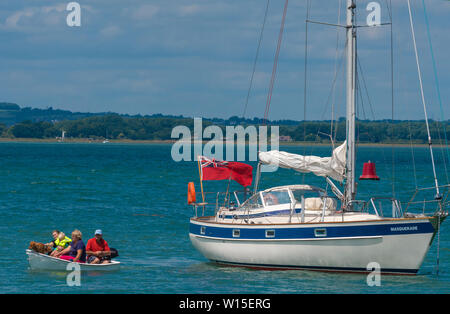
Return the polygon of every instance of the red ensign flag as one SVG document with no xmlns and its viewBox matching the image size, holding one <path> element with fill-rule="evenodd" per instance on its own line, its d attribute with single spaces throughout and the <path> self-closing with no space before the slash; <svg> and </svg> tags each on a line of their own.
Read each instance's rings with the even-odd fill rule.
<svg viewBox="0 0 450 314">
<path fill-rule="evenodd" d="M 245 187 L 252 185 L 252 173 L 253 167 L 244 163 L 236 162 L 219 161 L 214 159 L 211 160 L 203 156 L 199 156 L 201 167 L 201 180 L 226 180 L 230 178 Z"/>
</svg>

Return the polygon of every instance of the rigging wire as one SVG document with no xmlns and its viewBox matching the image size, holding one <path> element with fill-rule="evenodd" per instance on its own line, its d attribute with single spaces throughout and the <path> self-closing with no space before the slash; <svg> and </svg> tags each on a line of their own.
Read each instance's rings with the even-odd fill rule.
<svg viewBox="0 0 450 314">
<path fill-rule="evenodd" d="M 308 56 L 308 22 L 310 14 L 311 2 L 310 0 L 307 0 L 306 7 L 305 31 L 305 38 L 304 61 L 304 86 L 303 109 L 303 142 L 307 141 L 306 140 L 306 116 L 307 110 L 306 112 L 307 106 L 307 68 L 308 62 L 307 64 Z M 306 154 L 306 146 L 305 144 L 303 151 L 303 156 L 307 155 Z M 305 179 L 305 173 L 303 173 L 302 178 L 302 184 L 304 183 Z"/>
<path fill-rule="evenodd" d="M 386 4 L 388 8 L 388 10 L 391 26 L 390 30 L 391 34 L 391 75 L 392 93 L 391 97 L 392 101 L 392 117 L 394 117 L 394 91 L 393 87 L 394 83 L 393 70 L 393 31 L 392 14 L 393 16 L 392 9 L 392 0 L 389 0 L 389 4 L 387 0 L 386 0 Z M 409 137 L 411 154 L 413 167 L 413 172 L 416 191 L 418 190 L 418 186 L 417 175 L 415 157 L 414 149 L 412 141 L 411 120 L 410 122 L 408 119 L 408 123 Z"/>
<path fill-rule="evenodd" d="M 372 103 L 371 98 L 369 94 L 369 90 L 367 86 L 361 59 L 358 55 L 356 59 L 357 60 L 358 76 L 358 80 L 357 82 L 360 89 L 364 89 L 367 100 L 368 101 L 372 120 L 374 121 L 376 120 L 376 116 L 374 112 Z M 387 165 L 388 163 L 384 149 L 381 149 L 381 153 L 384 162 L 383 165 Z M 369 135 L 369 137 L 371 141 L 375 141 L 374 137 Z M 362 97 L 362 90 L 359 91 L 361 95 Z M 363 106 L 363 112 L 364 110 L 364 103 L 362 103 Z M 361 102 L 364 100 L 361 96 Z M 361 84 L 359 81 L 362 81 L 362 86 Z M 391 178 L 391 181 L 393 181 L 393 178 Z"/>
<path fill-rule="evenodd" d="M 334 112 L 336 91 L 334 81 L 333 84 L 333 95 L 331 113 L 330 132 L 330 136 L 332 140 L 333 138 L 333 132 Z M 340 33 L 339 29 L 337 29 L 336 36 L 336 43 L 335 56 L 334 73 L 334 77 L 338 76 L 337 75 L 337 66 L 339 42 L 339 33 Z M 341 19 L 341 8 L 342 0 L 339 0 L 338 7 L 338 18 L 337 25 L 340 25 Z"/>
<path fill-rule="evenodd" d="M 320 134 L 329 136 L 333 150 L 336 137 L 338 127 L 338 123 L 334 123 L 334 111 L 336 95 L 336 86 L 338 73 L 339 73 L 345 59 L 345 48 L 341 53 L 341 57 L 339 57 L 339 30 L 338 28 L 336 38 L 335 58 L 334 67 L 334 73 L 330 91 L 328 95 L 327 100 L 325 103 L 325 107 L 320 118 L 323 120 L 330 104 L 331 104 L 330 134 L 328 134 L 321 132 L 321 125 L 319 125 L 316 135 L 316 139 L 320 139 Z M 307 6 L 305 33 L 305 59 L 304 88 L 304 134 L 303 139 L 305 142 L 306 136 L 306 129 L 307 95 L 307 70 L 308 48 L 308 23 L 327 24 L 314 22 L 309 20 L 311 4 L 309 0 Z M 341 0 L 339 0 L 338 7 L 338 25 L 340 24 L 341 18 Z M 311 146 L 309 155 L 313 153 L 313 146 Z M 307 156 L 305 145 L 303 156 Z M 305 174 L 303 174 L 302 183 L 304 182 Z M 333 127 L 335 130 L 333 133 Z"/>
<path fill-rule="evenodd" d="M 279 33 L 277 46 L 272 73 L 269 90 L 266 102 L 266 106 L 264 116 L 263 125 L 267 124 L 267 119 L 268 117 L 271 100 L 275 79 L 278 63 L 278 59 L 281 46 L 282 38 L 284 30 L 284 27 L 286 15 L 288 4 L 288 0 L 286 0 L 285 3 L 283 13 L 280 30 Z"/>
<path fill-rule="evenodd" d="M 371 99 L 369 95 L 368 89 L 366 83 L 364 72 L 361 63 L 359 56 L 357 59 L 357 65 L 359 69 L 358 73 L 360 74 L 361 80 L 363 84 L 362 87 L 364 87 L 365 92 L 367 100 L 368 100 L 370 110 L 372 115 L 372 119 L 375 120 L 375 114 L 373 108 Z"/>
<path fill-rule="evenodd" d="M 360 85 L 359 74 L 357 70 L 356 73 L 356 79 L 355 83 L 356 89 L 356 116 L 359 118 L 361 115 L 361 110 L 365 121 L 366 117 L 366 116 L 364 108 L 364 104 L 361 91 L 360 89 Z M 359 146 L 360 142 L 361 123 L 358 123 L 358 121 L 356 121 L 356 131 L 357 137 L 356 141 Z"/>
<path fill-rule="evenodd" d="M 336 63 L 337 67 L 336 69 L 333 77 L 331 89 L 328 95 L 327 100 L 325 103 L 325 106 L 322 112 L 321 117 L 322 121 L 324 119 L 330 103 L 332 105 L 332 109 L 331 110 L 333 111 L 333 101 L 329 101 L 333 99 L 333 93 L 334 93 L 337 81 L 337 76 L 338 74 L 341 70 L 346 59 L 345 56 L 345 50 L 343 50 L 340 57 L 339 58 L 339 63 L 337 63 L 338 60 L 336 59 Z M 330 135 L 334 134 L 332 133 L 332 131 Z M 333 112 L 332 113 L 333 116 Z"/>
<path fill-rule="evenodd" d="M 360 79 L 359 78 L 360 74 L 357 70 L 356 89 L 357 95 L 356 99 L 358 100 L 358 104 L 357 108 L 358 112 L 357 113 L 357 117 L 359 117 L 361 116 L 360 109 L 362 112 L 363 120 L 367 120 L 367 118 L 364 107 L 364 102 L 361 88 L 360 84 L 361 85 Z M 359 127 L 360 123 L 358 123 L 358 142 L 359 140 L 359 136 L 360 136 L 359 132 L 360 128 Z"/>
<path fill-rule="evenodd" d="M 415 157 L 414 150 L 412 142 L 411 129 L 410 121 L 408 119 L 408 125 L 410 141 L 410 145 L 412 158 L 413 164 L 413 171 L 415 183 L 416 191 L 418 190 L 417 175 L 415 161 Z"/>
<path fill-rule="evenodd" d="M 390 59 L 391 81 L 391 108 L 392 128 L 392 137 L 394 134 L 394 66 L 393 43 L 393 31 L 392 6 L 392 2 L 393 1 L 389 0 L 389 4 L 387 4 L 389 14 L 390 22 Z M 392 140 L 391 152 L 392 158 L 392 197 L 395 198 L 395 157 L 394 144 Z"/>
<path fill-rule="evenodd" d="M 426 27 L 427 31 L 428 42 L 429 44 L 432 61 L 435 83 L 436 90 L 440 107 L 441 119 L 443 120 L 444 118 L 444 112 L 442 102 L 438 77 L 437 72 L 437 68 L 431 39 L 429 22 L 425 2 L 426 1 L 422 0 L 423 7 Z M 448 145 L 447 132 L 447 128 L 444 122 L 443 121 L 442 125 L 442 126 L 444 130 L 444 136 L 447 154 L 447 157 L 450 164 L 450 153 Z M 447 176 L 447 183 L 449 183 L 448 178 Z M 444 164 L 445 162 L 445 156 L 444 158 Z"/>
<path fill-rule="evenodd" d="M 425 99 L 423 90 L 423 86 L 420 67 L 418 56 L 417 48 L 414 29 L 412 17 L 411 7 L 410 0 L 407 1 L 408 5 L 409 15 L 411 30 L 413 41 L 417 68 L 420 87 L 421 95 L 423 106 L 427 131 L 428 138 L 428 142 L 430 150 L 431 159 L 435 183 L 436 193 L 435 199 L 440 199 L 441 197 L 439 190 L 439 186 L 437 178 L 435 166 L 431 138 L 428 118 Z"/>
<path fill-rule="evenodd" d="M 262 40 L 265 26 L 267 18 L 270 0 L 267 0 L 264 17 L 261 29 L 257 47 L 255 59 L 253 65 L 252 76 L 251 74 L 250 84 L 247 95 L 245 103 L 244 110 L 241 118 L 245 118 L 245 116 L 248 104 L 249 98 L 253 83 L 254 76 L 256 68 L 258 58 Z"/>
<path fill-rule="evenodd" d="M 362 107 L 363 113 L 365 116 L 364 107 L 361 87 L 365 90 L 365 95 L 369 104 L 370 111 L 372 118 L 372 120 L 376 121 L 376 115 L 375 115 L 371 98 L 369 94 L 369 90 L 367 86 L 364 72 L 361 59 L 357 54 L 356 58 L 357 82 L 357 93 L 359 88 L 360 99 Z M 391 42 L 390 46 L 391 56 L 390 68 L 391 72 L 391 96 L 392 94 L 391 103 L 391 112 L 393 117 L 393 108 L 394 104 L 393 97 L 393 53 L 392 20 L 392 15 L 391 11 L 389 7 L 388 0 L 386 0 L 386 5 L 388 9 L 390 19 L 390 23 L 384 23 L 379 25 L 391 25 Z M 393 198 L 395 195 L 395 177 L 394 166 L 392 166 L 391 180 L 392 184 L 392 190 Z M 388 163 L 384 149 L 382 149 L 381 152 L 385 165 L 389 164 Z M 393 148 L 393 143 L 392 146 L 392 163 L 395 163 Z M 373 140 L 373 136 L 369 138 Z M 358 132 L 360 129 L 358 126 Z M 358 136 L 358 142 L 359 140 L 359 134 Z"/>
<path fill-rule="evenodd" d="M 307 64 L 308 56 L 308 22 L 310 15 L 311 1 L 307 0 L 306 9 L 305 30 L 305 39 L 304 60 L 304 87 L 303 108 L 303 120 L 304 128 L 303 141 L 305 141 L 306 137 L 306 124 L 307 102 L 307 68 L 308 62 Z"/>
<path fill-rule="evenodd" d="M 449 183 L 449 178 L 447 168 L 447 164 L 445 158 L 444 151 L 443 149 L 439 150 L 441 151 L 443 159 L 444 169 L 445 174 L 447 182 L 448 185 Z M 440 133 L 439 121 L 435 121 L 436 128 L 436 132 L 438 136 L 439 141 L 439 145 L 442 147 L 443 144 L 442 141 Z"/>
<path fill-rule="evenodd" d="M 437 247 L 436 264 L 436 275 L 439 276 L 439 272 L 440 254 L 440 234 L 441 216 L 439 213 L 437 219 L 438 219 L 437 228 L 437 232 L 438 236 L 437 241 Z"/>
<path fill-rule="evenodd" d="M 319 124 L 316 135 L 316 139 L 320 139 L 320 135 L 328 135 L 332 145 L 332 149 L 334 149 L 334 144 L 336 140 L 336 136 L 338 127 L 338 122 L 333 125 L 334 119 L 334 109 L 337 77 L 343 64 L 346 48 L 341 53 L 341 57 L 339 57 L 339 29 L 337 30 L 334 69 L 334 73 L 330 92 L 325 103 L 325 107 L 320 118 L 323 120 L 331 102 L 330 134 L 328 134 L 321 132 L 322 126 Z M 304 134 L 303 139 L 306 140 L 306 119 L 307 97 L 307 70 L 308 48 L 308 23 L 316 23 L 309 20 L 311 3 L 308 0 L 306 14 L 305 37 L 305 62 L 304 69 L 305 67 L 304 82 L 304 129 Z M 342 1 L 339 0 L 338 7 L 338 26 L 341 19 L 341 11 Z M 306 151 L 307 145 L 304 146 L 303 156 L 307 155 Z M 310 145 L 310 150 L 309 154 L 312 155 L 314 147 Z M 305 172 L 302 176 L 302 183 L 304 183 L 305 176 Z M 320 24 L 327 24 L 325 23 L 317 23 Z M 347 46 L 347 39 L 345 44 Z M 333 133 L 333 126 L 335 130 Z"/>
</svg>

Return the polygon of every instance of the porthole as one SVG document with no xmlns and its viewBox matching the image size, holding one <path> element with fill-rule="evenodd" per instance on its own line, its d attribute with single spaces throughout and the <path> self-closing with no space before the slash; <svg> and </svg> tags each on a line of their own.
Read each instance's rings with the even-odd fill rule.
<svg viewBox="0 0 450 314">
<path fill-rule="evenodd" d="M 265 234 L 266 236 L 266 238 L 274 238 L 275 236 L 275 230 L 266 230 Z"/>
<path fill-rule="evenodd" d="M 327 236 L 327 232 L 326 229 L 315 229 L 314 232 L 315 236 L 318 237 L 325 237 Z"/>
</svg>

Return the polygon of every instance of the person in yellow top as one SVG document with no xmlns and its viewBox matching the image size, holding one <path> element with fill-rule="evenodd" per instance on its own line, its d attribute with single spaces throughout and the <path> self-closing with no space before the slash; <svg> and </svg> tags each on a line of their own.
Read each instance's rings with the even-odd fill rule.
<svg viewBox="0 0 450 314">
<path fill-rule="evenodd" d="M 58 236 L 55 240 L 54 242 L 55 248 L 51 253 L 51 254 L 49 255 L 54 256 L 61 251 L 69 246 L 69 245 L 72 241 L 72 239 L 71 239 L 64 234 L 64 232 L 60 232 Z"/>
<path fill-rule="evenodd" d="M 54 250 L 56 247 L 55 242 L 58 237 L 60 233 L 60 231 L 58 230 L 53 230 L 52 233 L 53 241 L 48 243 L 45 243 L 46 246 L 51 246 Z"/>
</svg>

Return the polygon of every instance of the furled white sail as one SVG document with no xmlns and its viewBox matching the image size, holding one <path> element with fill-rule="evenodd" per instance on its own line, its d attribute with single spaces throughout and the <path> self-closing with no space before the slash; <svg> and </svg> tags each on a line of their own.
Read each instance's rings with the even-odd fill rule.
<svg viewBox="0 0 450 314">
<path fill-rule="evenodd" d="M 263 164 L 272 165 L 278 165 L 279 167 L 291 169 L 304 173 L 311 172 L 318 176 L 327 176 L 341 182 L 344 180 L 344 177 L 346 165 L 346 148 L 347 144 L 345 141 L 343 144 L 333 150 L 332 156 L 330 157 L 306 156 L 274 150 L 266 152 L 259 152 L 259 159 Z"/>
</svg>

